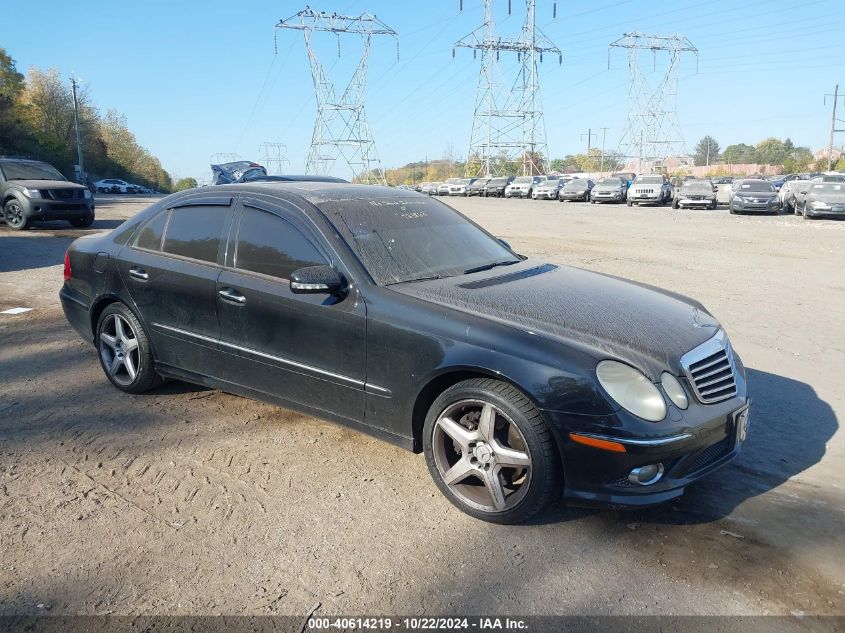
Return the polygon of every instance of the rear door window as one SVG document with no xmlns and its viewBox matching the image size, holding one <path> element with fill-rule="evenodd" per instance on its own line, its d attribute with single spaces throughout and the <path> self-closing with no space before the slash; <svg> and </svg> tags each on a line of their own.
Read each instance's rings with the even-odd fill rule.
<svg viewBox="0 0 845 633">
<path fill-rule="evenodd" d="M 164 252 L 206 262 L 216 263 L 223 230 L 230 210 L 229 206 L 191 206 L 178 208 L 171 210 L 171 216 L 165 235 L 162 249 Z"/>
</svg>

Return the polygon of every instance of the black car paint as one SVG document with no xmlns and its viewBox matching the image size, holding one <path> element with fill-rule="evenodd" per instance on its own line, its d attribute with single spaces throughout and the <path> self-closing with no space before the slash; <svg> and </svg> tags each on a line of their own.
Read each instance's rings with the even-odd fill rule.
<svg viewBox="0 0 845 633">
<path fill-rule="evenodd" d="M 527 260 L 510 267 L 444 279 L 378 287 L 319 206 L 323 201 L 362 203 L 368 196 L 417 197 L 414 192 L 317 183 L 219 185 L 212 193 L 194 190 L 167 197 L 109 234 L 78 239 L 68 251 L 74 274 L 59 293 L 68 320 L 82 336 L 91 342 L 98 314 L 110 301 L 122 301 L 133 309 L 151 336 L 159 373 L 273 403 L 357 428 L 414 451 L 420 451 L 422 422 L 432 400 L 449 385 L 468 377 L 485 376 L 507 381 L 522 390 L 541 412 L 556 439 L 564 467 L 564 497 L 578 504 L 650 504 L 681 495 L 686 484 L 733 458 L 740 448 L 736 442 L 705 468 L 689 475 L 683 467 L 719 441 L 731 441 L 733 413 L 747 403 L 742 363 L 737 356 L 737 395 L 711 406 L 692 402 L 685 412 L 670 404 L 664 421 L 649 423 L 619 408 L 597 383 L 596 362 L 610 357 L 641 368 L 655 381 L 664 369 L 680 377 L 678 357 L 714 335 L 718 325 L 697 302 L 666 291 L 578 269 Z M 199 264 L 176 257 L 142 252 L 127 243 L 142 223 L 163 209 L 210 201 L 232 205 L 233 213 L 225 233 L 230 236 L 244 205 L 263 205 L 289 214 L 348 282 L 346 297 L 292 294 L 287 282 L 233 270 L 230 250 L 223 239 L 216 264 Z M 610 453 L 570 441 L 570 432 L 590 433 L 643 442 L 689 434 L 688 438 L 663 446 L 631 445 L 627 453 Z M 672 464 L 662 482 L 647 488 L 618 483 L 632 467 L 659 460 Z M 246 307 L 232 307 L 217 297 L 222 288 L 234 288 L 246 298 Z M 144 267 L 151 277 L 143 283 L 128 274 L 133 265 Z M 158 284 L 162 276 L 162 293 L 137 289 Z"/>
</svg>

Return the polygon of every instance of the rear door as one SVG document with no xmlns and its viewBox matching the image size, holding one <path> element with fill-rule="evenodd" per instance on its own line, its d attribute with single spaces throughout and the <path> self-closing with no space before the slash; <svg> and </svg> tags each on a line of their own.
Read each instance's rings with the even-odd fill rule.
<svg viewBox="0 0 845 633">
<path fill-rule="evenodd" d="M 208 376 L 219 377 L 221 372 L 218 344 L 219 326 L 217 311 L 216 284 L 221 271 L 225 241 L 233 216 L 233 197 L 199 196 L 184 200 L 153 217 L 136 235 L 129 247 L 122 251 L 118 267 L 122 278 L 151 337 L 157 360 L 169 366 Z"/>
<path fill-rule="evenodd" d="M 355 421 L 363 420 L 366 368 L 366 311 L 355 290 L 343 299 L 321 294 L 305 295 L 291 293 L 289 277 L 294 270 L 308 266 L 337 264 L 330 248 L 301 212 L 288 202 L 243 198 L 232 229 L 225 268 L 217 280 L 217 307 L 220 319 L 220 343 L 226 381 Z"/>
</svg>

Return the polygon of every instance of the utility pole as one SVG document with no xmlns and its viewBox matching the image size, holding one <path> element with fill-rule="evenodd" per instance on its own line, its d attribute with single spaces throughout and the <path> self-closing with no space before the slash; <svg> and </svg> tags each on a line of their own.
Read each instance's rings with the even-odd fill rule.
<svg viewBox="0 0 845 633">
<path fill-rule="evenodd" d="M 828 171 L 831 171 L 833 167 L 833 153 L 834 135 L 837 133 L 845 132 L 845 129 L 836 129 L 836 122 L 845 123 L 845 121 L 836 119 L 837 108 L 839 97 L 839 85 L 837 83 L 834 93 L 825 95 L 825 105 L 827 102 L 827 97 L 833 97 L 833 103 L 828 152 Z"/>
<path fill-rule="evenodd" d="M 78 111 L 77 88 L 78 81 L 75 76 L 71 76 L 71 82 L 73 102 L 76 140 L 78 157 L 78 162 L 79 178 L 84 180 L 84 166 L 80 132 Z"/>
<path fill-rule="evenodd" d="M 602 139 L 601 160 L 600 173 L 600 177 L 603 177 L 604 168 L 605 152 L 606 134 L 609 127 L 602 127 Z"/>
<path fill-rule="evenodd" d="M 581 134 L 582 141 L 585 136 L 587 137 L 587 162 L 588 166 L 592 167 L 592 161 L 590 153 L 592 147 L 591 143 L 592 139 L 595 135 L 593 133 L 591 128 L 588 128 L 588 132 Z M 589 170 L 592 171 L 592 169 Z"/>
</svg>

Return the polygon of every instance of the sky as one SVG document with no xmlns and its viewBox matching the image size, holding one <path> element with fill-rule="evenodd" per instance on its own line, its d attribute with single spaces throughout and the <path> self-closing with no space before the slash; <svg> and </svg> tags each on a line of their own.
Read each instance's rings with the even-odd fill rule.
<svg viewBox="0 0 845 633">
<path fill-rule="evenodd" d="M 443 157 L 450 145 L 459 156 L 467 154 L 480 65 L 469 50 L 458 49 L 453 59 L 452 45 L 483 23 L 482 0 L 447 0 L 303 0 L 253 0 L 247 3 L 210 0 L 152 0 L 126 4 L 97 0 L 75 3 L 60 0 L 39 1 L 36 38 L 28 28 L 8 29 L 1 42 L 24 73 L 29 67 L 55 68 L 64 76 L 79 75 L 100 111 L 115 108 L 125 115 L 140 144 L 149 149 L 172 175 L 208 181 L 211 156 L 222 152 L 259 160 L 263 142 L 285 143 L 289 173 L 303 173 L 316 115 L 313 82 L 301 32 L 279 30 L 274 47 L 274 25 L 311 3 L 314 9 L 349 14 L 372 13 L 399 33 L 399 59 L 391 37 L 373 38 L 365 110 L 384 167 Z M 722 147 L 736 143 L 754 144 L 767 137 L 791 138 L 795 144 L 818 149 L 828 144 L 832 92 L 837 81 L 845 92 L 845 5 L 842 0 L 718 0 L 702 1 L 600 0 L 557 0 L 557 17 L 553 19 L 553 0 L 537 0 L 537 25 L 563 51 L 563 64 L 546 56 L 539 70 L 550 157 L 586 152 L 588 129 L 594 130 L 593 146 L 601 143 L 601 128 L 606 128 L 606 147 L 615 148 L 624 129 L 628 105 L 629 72 L 625 52 L 617 49 L 608 57 L 608 44 L 630 31 L 687 37 L 699 50 L 698 61 L 691 54 L 682 58 L 677 99 L 678 116 L 688 150 L 706 133 L 715 137 Z M 358 60 L 361 44 L 354 36 L 342 38 L 340 58 L 334 35 L 315 36 L 315 50 L 334 82 L 344 86 Z M 497 29 L 500 35 L 517 35 L 524 16 L 524 1 L 512 0 L 513 14 L 507 15 L 508 0 L 494 0 Z M 17 2 L 4 9 L 8 23 L 27 24 L 34 18 L 29 2 Z M 515 58 L 502 56 L 503 71 L 516 67 Z M 349 169 L 339 164 L 334 175 L 349 178 Z M 845 143 L 845 133 L 835 143 Z"/>
</svg>

